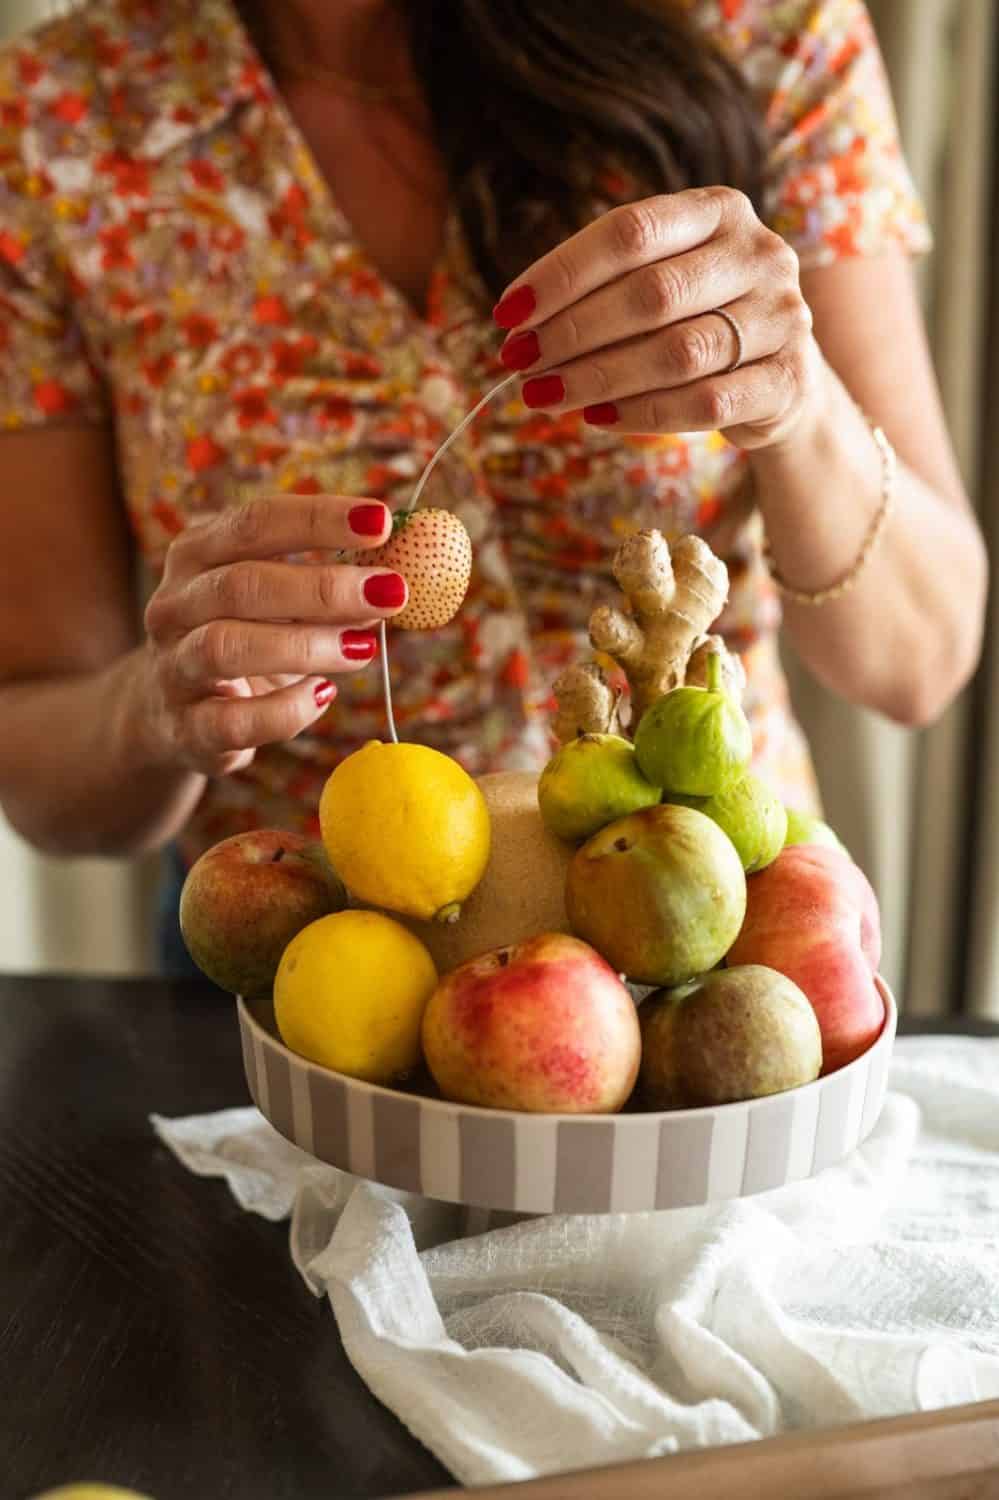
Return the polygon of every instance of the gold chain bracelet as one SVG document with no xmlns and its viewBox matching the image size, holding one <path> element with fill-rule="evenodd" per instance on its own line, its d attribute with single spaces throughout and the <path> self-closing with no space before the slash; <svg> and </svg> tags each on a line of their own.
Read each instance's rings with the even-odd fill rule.
<svg viewBox="0 0 999 1500">
<path fill-rule="evenodd" d="M 781 594 L 796 603 L 813 606 L 818 606 L 842 597 L 855 587 L 883 534 L 894 508 L 896 492 L 897 456 L 894 448 L 881 427 L 874 425 L 863 412 L 880 454 L 882 467 L 882 480 L 880 504 L 856 560 L 840 579 L 827 587 L 813 591 L 799 590 L 788 584 L 774 566 L 769 540 L 764 541 L 763 556 L 771 576 Z"/>
</svg>

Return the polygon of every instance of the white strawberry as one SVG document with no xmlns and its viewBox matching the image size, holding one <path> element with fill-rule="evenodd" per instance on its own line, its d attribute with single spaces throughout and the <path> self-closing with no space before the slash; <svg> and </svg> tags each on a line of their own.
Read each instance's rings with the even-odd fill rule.
<svg viewBox="0 0 999 1500">
<path fill-rule="evenodd" d="M 392 625 L 411 630 L 429 630 L 441 628 L 455 616 L 465 598 L 471 574 L 472 548 L 468 533 L 462 522 L 450 512 L 435 507 L 408 512 L 397 512 L 393 520 L 393 535 L 381 548 L 363 555 L 363 564 L 395 569 L 405 577 L 409 588 L 409 598 L 403 610 L 389 621 Z"/>
</svg>

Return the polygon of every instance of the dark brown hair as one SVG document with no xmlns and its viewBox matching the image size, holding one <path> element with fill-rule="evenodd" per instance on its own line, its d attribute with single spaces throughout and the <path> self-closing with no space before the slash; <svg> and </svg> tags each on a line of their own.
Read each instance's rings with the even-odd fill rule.
<svg viewBox="0 0 999 1500">
<path fill-rule="evenodd" d="M 475 265 L 488 290 L 495 295 L 536 256 L 577 230 L 611 202 L 702 185 L 724 184 L 742 189 L 759 204 L 764 125 L 746 84 L 733 65 L 688 16 L 682 4 L 669 0 L 401 0 L 415 67 L 426 91 L 434 128 Z"/>
</svg>

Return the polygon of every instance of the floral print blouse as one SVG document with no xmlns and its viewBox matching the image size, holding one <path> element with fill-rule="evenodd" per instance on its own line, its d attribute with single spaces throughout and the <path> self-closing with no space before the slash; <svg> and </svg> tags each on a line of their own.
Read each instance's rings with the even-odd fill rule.
<svg viewBox="0 0 999 1500">
<path fill-rule="evenodd" d="M 113 425 L 128 521 L 154 576 L 172 539 L 188 522 L 266 492 L 359 494 L 403 504 L 431 451 L 502 371 L 498 335 L 454 227 L 426 307 L 419 313 L 381 276 L 355 239 L 229 0 L 96 0 L 0 50 L 0 431 L 79 421 Z M 670 538 L 698 530 L 729 563 L 732 590 L 721 629 L 745 662 L 757 764 L 790 802 L 807 808 L 816 797 L 807 750 L 790 712 L 776 645 L 781 610 L 762 561 L 760 523 L 747 496 L 745 458 L 717 433 L 624 439 L 583 425 L 580 416 L 530 412 L 513 396 L 493 404 L 434 474 L 427 499 L 459 512 L 473 538 L 477 563 L 468 600 L 452 626 L 429 636 L 389 633 L 400 732 L 453 753 L 473 771 L 542 765 L 548 754 L 552 682 L 564 665 L 584 651 L 591 607 L 614 591 L 609 559 L 629 530 L 657 526 Z M 742 68 L 765 114 L 770 143 L 765 215 L 810 268 L 846 256 L 925 249 L 929 234 L 899 148 L 894 117 L 868 15 L 859 0 L 685 0 L 697 22 Z M 184 840 L 189 858 L 223 836 L 258 824 L 314 828 L 319 791 L 336 758 L 385 730 L 377 669 L 341 680 L 339 699 L 312 731 L 285 745 L 261 749 L 248 770 L 210 784 Z"/>
</svg>

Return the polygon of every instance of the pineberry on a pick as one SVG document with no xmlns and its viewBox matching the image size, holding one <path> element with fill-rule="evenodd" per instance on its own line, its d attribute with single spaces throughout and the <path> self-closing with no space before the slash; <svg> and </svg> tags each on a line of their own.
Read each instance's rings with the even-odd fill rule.
<svg viewBox="0 0 999 1500">
<path fill-rule="evenodd" d="M 405 608 L 390 620 L 391 625 L 411 630 L 429 630 L 441 628 L 453 618 L 461 606 L 469 584 L 472 562 L 471 540 L 463 523 L 453 513 L 437 508 L 397 512 L 393 522 L 393 535 L 381 548 L 363 555 L 363 564 L 392 568 L 406 577 L 410 595 Z"/>
</svg>

